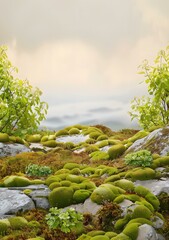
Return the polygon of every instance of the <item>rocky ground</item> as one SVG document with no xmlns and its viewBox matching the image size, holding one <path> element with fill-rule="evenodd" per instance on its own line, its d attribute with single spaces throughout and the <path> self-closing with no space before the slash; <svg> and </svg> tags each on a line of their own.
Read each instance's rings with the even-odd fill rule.
<svg viewBox="0 0 169 240">
<path fill-rule="evenodd" d="M 1 133 L 0 134 L 0 240 L 24 240 L 28 239 L 43 240 L 65 239 L 92 240 L 158 240 L 169 239 L 169 141 L 169 127 L 152 129 L 148 132 L 126 129 L 116 132 L 104 126 L 99 125 L 93 126 L 86 126 L 76 125 L 54 132 L 39 132 L 22 138 Z M 52 207 L 60 209 L 64 212 L 72 208 L 83 215 L 83 219 L 68 232 L 63 231 L 60 227 L 50 228 L 47 222 L 46 217 Z M 141 150 L 150 151 L 150 156 L 143 155 L 133 156 L 130 163 L 126 161 L 127 154 L 136 153 Z"/>
</svg>

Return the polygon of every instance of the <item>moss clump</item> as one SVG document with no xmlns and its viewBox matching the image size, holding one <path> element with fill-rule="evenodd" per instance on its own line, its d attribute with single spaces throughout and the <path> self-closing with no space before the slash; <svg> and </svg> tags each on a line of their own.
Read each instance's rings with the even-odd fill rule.
<svg viewBox="0 0 169 240">
<path fill-rule="evenodd" d="M 96 151 L 94 152 L 89 155 L 91 158 L 91 160 L 96 161 L 104 160 L 108 160 L 109 158 L 109 156 L 106 152 Z"/>
<path fill-rule="evenodd" d="M 145 197 L 149 192 L 150 194 L 150 190 L 147 188 L 143 186 L 139 185 L 140 186 L 136 186 L 134 189 L 135 193 L 143 197 Z"/>
<path fill-rule="evenodd" d="M 41 141 L 42 136 L 39 134 L 35 134 L 33 135 L 27 135 L 26 137 L 26 141 L 34 143 L 37 143 Z"/>
<path fill-rule="evenodd" d="M 84 168 L 82 171 L 81 169 L 81 174 L 86 176 L 87 175 L 88 176 L 95 173 L 96 169 L 93 167 L 88 167 Z"/>
<path fill-rule="evenodd" d="M 61 186 L 69 187 L 71 184 L 71 182 L 67 180 L 64 180 L 60 182 Z"/>
<path fill-rule="evenodd" d="M 99 235 L 103 235 L 106 233 L 104 231 L 100 230 L 92 230 L 94 231 L 90 231 L 90 232 L 86 234 L 89 236 L 93 237 Z"/>
<path fill-rule="evenodd" d="M 2 235 L 2 236 L 6 234 L 7 230 L 11 227 L 10 223 L 8 219 L 0 219 L 0 235 Z"/>
<path fill-rule="evenodd" d="M 9 142 L 9 135 L 5 133 L 0 133 L 0 142 Z"/>
<path fill-rule="evenodd" d="M 69 134 L 68 130 L 64 129 L 57 131 L 55 135 L 57 137 L 62 136 L 69 135 Z"/>
<path fill-rule="evenodd" d="M 54 189 L 62 186 L 60 182 L 54 182 L 49 185 L 49 189 L 52 190 Z"/>
<path fill-rule="evenodd" d="M 80 165 L 76 163 L 66 163 L 63 168 L 66 169 L 72 170 L 72 169 L 76 168 L 80 168 Z"/>
<path fill-rule="evenodd" d="M 94 190 L 96 187 L 95 183 L 89 180 L 86 180 L 84 181 L 80 184 L 79 185 L 80 189 Z"/>
<path fill-rule="evenodd" d="M 28 178 L 24 177 L 16 176 L 8 176 L 10 177 L 6 177 L 4 180 L 4 183 L 5 187 L 23 187 L 27 186 L 31 184 L 31 182 Z"/>
<path fill-rule="evenodd" d="M 98 151 L 99 151 L 99 148 L 95 145 L 91 145 L 87 147 L 86 146 L 85 151 L 89 154 L 93 152 Z"/>
<path fill-rule="evenodd" d="M 108 154 L 110 158 L 110 159 L 114 159 L 120 156 L 124 153 L 125 149 L 124 145 L 120 144 L 116 144 L 118 145 L 114 145 L 108 150 Z"/>
<path fill-rule="evenodd" d="M 48 141 L 49 139 L 47 135 L 46 135 L 42 137 L 41 140 L 42 143 Z"/>
<path fill-rule="evenodd" d="M 130 223 L 132 224 L 128 224 L 123 231 L 123 233 L 132 239 L 132 240 L 136 240 L 137 238 L 139 229 L 138 229 L 141 224 L 139 223 Z"/>
<path fill-rule="evenodd" d="M 136 218 L 129 221 L 128 224 L 133 223 L 147 224 L 151 226 L 154 224 L 149 220 L 145 218 L 143 218 L 139 217 L 141 218 Z"/>
<path fill-rule="evenodd" d="M 131 238 L 126 235 L 127 234 L 121 233 L 116 236 L 110 239 L 113 240 L 131 240 Z"/>
<path fill-rule="evenodd" d="M 27 195 L 31 194 L 32 192 L 32 190 L 30 189 L 27 189 L 23 190 L 23 193 Z"/>
<path fill-rule="evenodd" d="M 114 199 L 114 201 L 113 202 L 118 204 L 124 201 L 125 197 L 126 196 L 122 194 L 118 196 Z"/>
<path fill-rule="evenodd" d="M 73 196 L 74 192 L 72 188 L 70 187 L 59 187 L 57 188 L 56 188 L 50 193 L 48 197 L 49 201 L 51 207 L 56 207 L 61 208 L 66 207 L 72 204 L 73 202 Z"/>
<path fill-rule="evenodd" d="M 153 161 L 153 162 L 151 166 L 154 170 L 155 168 L 159 167 L 168 166 L 169 164 L 169 156 L 166 156 L 158 158 L 154 160 Z"/>
<path fill-rule="evenodd" d="M 142 130 L 138 132 L 133 136 L 129 138 L 128 139 L 129 142 L 135 142 L 135 141 L 144 137 L 148 135 L 150 133 L 143 130 Z"/>
<path fill-rule="evenodd" d="M 51 175 L 53 176 L 49 176 L 45 181 L 45 183 L 48 187 L 51 183 L 55 182 L 59 182 L 62 180 L 56 175 Z"/>
<path fill-rule="evenodd" d="M 49 140 L 47 141 L 46 141 L 42 143 L 43 145 L 44 146 L 53 148 L 57 146 L 57 142 L 54 140 Z"/>
<path fill-rule="evenodd" d="M 108 138 L 108 136 L 104 134 L 103 134 L 99 136 L 98 135 L 97 141 L 107 140 Z"/>
<path fill-rule="evenodd" d="M 145 168 L 139 168 L 133 169 L 130 171 L 126 173 L 125 177 L 128 178 L 132 178 L 132 181 L 141 180 L 147 180 L 154 179 L 156 175 L 155 171 L 152 169 L 147 167 Z"/>
<path fill-rule="evenodd" d="M 71 142 L 66 142 L 64 145 L 65 149 L 69 150 L 73 150 L 71 149 L 75 148 L 75 144 Z"/>
<path fill-rule="evenodd" d="M 140 206 L 137 206 L 134 210 L 132 214 L 132 219 L 137 218 L 141 218 L 150 219 L 152 215 L 152 213 L 147 207 L 143 205 L 138 205 Z"/>
<path fill-rule="evenodd" d="M 115 197 L 115 195 L 108 187 L 102 186 L 100 186 L 94 190 L 90 197 L 92 201 L 98 204 L 102 204 L 105 201 L 113 201 Z"/>
<path fill-rule="evenodd" d="M 90 240 L 91 238 L 91 236 L 84 234 L 83 234 L 76 240 Z"/>
<path fill-rule="evenodd" d="M 17 230 L 21 229 L 28 226 L 28 221 L 23 217 L 12 217 L 8 219 L 10 223 L 12 229 Z"/>
<path fill-rule="evenodd" d="M 80 190 L 76 190 L 73 196 L 73 201 L 76 203 L 83 203 L 88 197 L 89 199 L 89 197 L 91 194 L 92 193 L 88 190 L 78 189 Z"/>
<path fill-rule="evenodd" d="M 135 187 L 133 182 L 130 181 L 126 179 L 121 179 L 119 180 L 118 180 L 114 182 L 114 185 L 119 187 L 125 190 L 125 191 L 129 192 L 133 191 Z"/>
<path fill-rule="evenodd" d="M 66 180 L 67 180 L 73 183 L 80 183 L 86 179 L 84 177 L 71 174 L 69 174 L 68 176 L 67 174 Z"/>
<path fill-rule="evenodd" d="M 109 237 L 101 235 L 99 235 L 92 237 L 91 240 L 109 240 Z"/>
<path fill-rule="evenodd" d="M 115 230 L 122 230 L 127 223 L 131 220 L 131 216 L 132 215 L 128 214 L 122 218 L 117 220 L 114 226 Z"/>
<path fill-rule="evenodd" d="M 81 131 L 77 128 L 72 128 L 67 132 L 71 135 L 75 134 L 79 134 L 80 132 Z"/>
<path fill-rule="evenodd" d="M 158 210 L 160 205 L 160 203 L 158 199 L 154 194 L 150 193 L 148 193 L 145 197 L 146 200 L 150 203 L 151 203 L 155 210 Z"/>
<path fill-rule="evenodd" d="M 107 232 L 106 231 L 105 236 L 107 236 L 111 239 L 113 237 L 117 236 L 117 233 L 113 232 Z"/>
<path fill-rule="evenodd" d="M 89 138 L 97 140 L 97 139 L 101 134 L 98 132 L 92 132 L 89 134 Z"/>
<path fill-rule="evenodd" d="M 109 145 L 109 141 L 108 140 L 104 140 L 102 141 L 96 145 L 100 148 L 102 148 Z"/>
<path fill-rule="evenodd" d="M 87 144 L 95 144 L 97 141 L 95 139 L 89 138 L 85 141 Z"/>
<path fill-rule="evenodd" d="M 109 175 L 109 176 L 114 174 L 118 172 L 118 169 L 115 167 L 106 167 L 102 169 L 100 173 L 100 175 L 106 174 Z"/>
<path fill-rule="evenodd" d="M 118 174 L 116 174 L 111 176 L 107 178 L 106 178 L 104 182 L 106 183 L 111 182 L 113 182 L 120 179 L 120 175 Z"/>
</svg>

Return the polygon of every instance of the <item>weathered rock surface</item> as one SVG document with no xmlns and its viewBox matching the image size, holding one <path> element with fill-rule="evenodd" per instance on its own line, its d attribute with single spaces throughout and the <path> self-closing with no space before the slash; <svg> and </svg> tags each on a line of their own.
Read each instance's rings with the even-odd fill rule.
<svg viewBox="0 0 169 240">
<path fill-rule="evenodd" d="M 143 149 L 146 149 L 152 152 L 152 153 L 156 153 L 162 156 L 166 156 L 169 151 L 169 126 L 155 130 L 152 132 L 147 136 L 141 139 L 137 140 L 130 146 L 126 152 L 126 153 L 133 152 Z"/>
<path fill-rule="evenodd" d="M 30 152 L 30 149 L 24 145 L 23 144 L 11 143 L 1 143 L 0 141 L 0 157 L 13 156 L 22 152 Z"/>
<path fill-rule="evenodd" d="M 16 212 L 21 211 L 29 210 L 35 208 L 35 204 L 34 204 L 33 200 L 26 195 L 21 192 L 22 191 L 16 190 L 9 190 L 6 188 L 0 188 L 0 216 L 12 214 L 18 213 Z"/>
<path fill-rule="evenodd" d="M 159 237 L 154 229 L 154 228 L 147 224 L 144 224 L 139 227 L 139 231 L 138 235 L 137 240 L 159 240 Z"/>
</svg>

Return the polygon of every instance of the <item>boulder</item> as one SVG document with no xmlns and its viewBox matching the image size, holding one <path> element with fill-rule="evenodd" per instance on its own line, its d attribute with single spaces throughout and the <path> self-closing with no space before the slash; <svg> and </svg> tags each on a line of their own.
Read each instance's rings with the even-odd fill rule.
<svg viewBox="0 0 169 240">
<path fill-rule="evenodd" d="M 0 142 L 0 157 L 13 156 L 22 152 L 30 152 L 30 149 L 24 145 L 23 144 L 11 143 L 4 143 Z"/>
<path fill-rule="evenodd" d="M 0 216 L 11 214 L 14 214 L 18 212 L 19 211 L 31 210 L 31 209 L 35 208 L 35 205 L 31 198 L 30 198 L 26 195 L 21 192 L 22 191 L 16 190 L 10 190 L 6 188 L 1 188 L 0 191 Z"/>
<path fill-rule="evenodd" d="M 159 240 L 159 238 L 156 232 L 153 227 L 147 224 L 144 224 L 139 227 L 138 237 L 137 235 L 137 240 L 144 240 L 142 239 L 147 240 Z"/>
<path fill-rule="evenodd" d="M 166 127 L 157 129 L 153 131 L 148 135 L 147 136 L 137 140 L 131 145 L 125 153 L 134 152 L 142 149 L 146 149 L 150 151 L 152 152 L 150 153 L 156 153 L 162 156 L 166 156 L 169 151 L 169 126 Z"/>
</svg>

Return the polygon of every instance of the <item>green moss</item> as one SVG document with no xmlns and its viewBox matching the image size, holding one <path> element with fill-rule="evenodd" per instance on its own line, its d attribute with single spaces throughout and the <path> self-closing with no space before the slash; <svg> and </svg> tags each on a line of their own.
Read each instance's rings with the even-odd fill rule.
<svg viewBox="0 0 169 240">
<path fill-rule="evenodd" d="M 75 168 L 71 170 L 70 169 L 70 174 L 76 175 L 80 175 L 81 174 L 81 170 L 79 168 Z"/>
<path fill-rule="evenodd" d="M 0 133 L 0 142 L 9 142 L 9 135 L 5 133 Z"/>
<path fill-rule="evenodd" d="M 34 143 L 37 143 L 41 141 L 42 136 L 39 134 L 33 134 L 35 135 L 30 135 L 26 136 L 26 141 Z"/>
<path fill-rule="evenodd" d="M 91 240 L 109 240 L 109 237 L 101 235 L 99 235 L 92 237 Z"/>
<path fill-rule="evenodd" d="M 160 205 L 160 203 L 158 199 L 154 194 L 150 193 L 148 193 L 145 197 L 146 200 L 150 203 L 151 203 L 155 210 L 158 210 Z"/>
<path fill-rule="evenodd" d="M 40 179 L 33 179 L 35 180 L 31 180 L 31 184 L 36 185 L 41 184 L 45 184 L 45 181 Z"/>
<path fill-rule="evenodd" d="M 135 141 L 144 137 L 148 135 L 150 133 L 143 130 L 142 130 L 138 132 L 133 136 L 129 138 L 128 139 L 129 142 L 135 142 Z"/>
<path fill-rule="evenodd" d="M 128 178 L 128 177 L 130 178 L 131 176 L 132 180 L 132 181 L 141 180 L 147 180 L 154 179 L 156 175 L 155 171 L 153 169 L 146 167 L 144 168 L 139 168 L 133 169 L 130 171 L 126 173 L 125 177 Z"/>
<path fill-rule="evenodd" d="M 61 168 L 63 169 L 59 169 L 59 170 L 55 172 L 55 175 L 65 174 L 69 174 L 70 172 L 70 170 L 68 169 Z"/>
<path fill-rule="evenodd" d="M 82 171 L 81 169 L 81 174 L 86 176 L 87 175 L 88 176 L 95 173 L 96 169 L 93 167 L 85 167 Z"/>
<path fill-rule="evenodd" d="M 59 187 L 57 188 L 56 188 L 50 193 L 48 197 L 49 201 L 51 207 L 56 207 L 61 208 L 66 207 L 72 204 L 73 202 L 73 196 L 74 192 L 72 188 L 70 187 Z"/>
<path fill-rule="evenodd" d="M 21 229 L 28 226 L 28 221 L 23 217 L 11 217 L 8 219 L 12 228 L 12 229 L 17 230 Z"/>
<path fill-rule="evenodd" d="M 54 189 L 62 186 L 60 182 L 54 182 L 49 185 L 49 189 L 52 190 Z"/>
<path fill-rule="evenodd" d="M 57 176 L 62 180 L 66 180 L 66 179 L 68 175 L 68 173 L 63 173 L 55 175 Z"/>
<path fill-rule="evenodd" d="M 72 169 L 76 168 L 80 168 L 80 165 L 76 163 L 66 163 L 63 168 L 66 169 L 72 170 Z"/>
<path fill-rule="evenodd" d="M 109 175 L 109 176 L 114 174 L 118 172 L 118 169 L 115 167 L 105 167 L 105 168 L 101 170 L 100 175 L 106 174 Z"/>
<path fill-rule="evenodd" d="M 65 149 L 72 150 L 74 147 L 75 149 L 75 144 L 71 142 L 68 142 L 64 143 L 64 145 Z"/>
<path fill-rule="evenodd" d="M 117 186 L 112 185 L 114 184 L 109 183 L 105 183 L 101 185 L 100 186 L 109 188 L 116 196 L 120 194 L 124 194 L 126 191 L 123 189 Z"/>
<path fill-rule="evenodd" d="M 140 218 L 136 218 L 129 221 L 128 224 L 133 223 L 147 224 L 151 226 L 154 224 L 149 220 L 148 219 L 139 217 Z"/>
<path fill-rule="evenodd" d="M 73 196 L 73 201 L 76 203 L 83 203 L 88 197 L 89 199 L 89 197 L 91 194 L 92 193 L 88 190 L 78 189 L 80 190 L 76 190 Z"/>
<path fill-rule="evenodd" d="M 108 152 L 110 159 L 114 159 L 120 156 L 124 153 L 125 149 L 124 145 L 120 144 L 116 144 L 118 145 L 113 145 L 108 151 Z"/>
<path fill-rule="evenodd" d="M 49 176 L 45 181 L 45 182 L 48 187 L 51 183 L 55 182 L 59 182 L 62 180 L 56 175 L 51 175 L 53 176 Z"/>
<path fill-rule="evenodd" d="M 47 141 L 46 141 L 42 143 L 43 145 L 44 146 L 53 148 L 57 146 L 57 144 L 55 140 L 49 140 Z"/>
<path fill-rule="evenodd" d="M 99 235 L 103 235 L 106 233 L 104 231 L 100 230 L 92 230 L 94 231 L 90 231 L 87 235 L 91 236 L 92 237 Z"/>
<path fill-rule="evenodd" d="M 109 141 L 108 140 L 104 140 L 102 141 L 96 145 L 100 148 L 102 148 L 109 145 Z"/>
<path fill-rule="evenodd" d="M 16 176 L 8 176 L 10 177 L 6 177 L 4 180 L 4 183 L 5 187 L 23 187 L 27 186 L 31 184 L 31 182 L 28 178 L 24 177 Z"/>
<path fill-rule="evenodd" d="M 109 158 L 109 156 L 106 152 L 96 151 L 94 152 L 89 155 L 91 158 L 91 160 L 96 161 L 104 160 L 108 160 Z"/>
<path fill-rule="evenodd" d="M 143 205 L 138 205 L 140 206 L 137 206 L 134 210 L 132 214 L 132 219 L 137 218 L 145 218 L 149 220 L 151 218 L 152 214 L 152 213 L 148 208 Z"/>
<path fill-rule="evenodd" d="M 126 235 L 127 234 L 121 233 L 119 234 L 115 237 L 111 238 L 111 240 L 131 240 L 131 238 Z"/>
<path fill-rule="evenodd" d="M 84 177 L 71 174 L 69 174 L 68 176 L 67 174 L 66 180 L 70 180 L 68 181 L 75 183 L 80 183 L 86 179 Z"/>
<path fill-rule="evenodd" d="M 134 202 L 139 205 L 141 204 L 145 206 L 153 213 L 154 212 L 154 208 L 151 203 L 150 203 L 143 198 L 139 200 L 139 203 L 138 201 Z"/>
<path fill-rule="evenodd" d="M 71 181 L 65 180 L 64 180 L 60 182 L 61 186 L 69 187 L 71 185 Z"/>
<path fill-rule="evenodd" d="M 26 189 L 22 191 L 24 192 L 23 193 L 27 195 L 28 195 L 33 192 L 32 191 L 31 189 Z"/>
<path fill-rule="evenodd" d="M 136 193 L 141 196 L 145 197 L 149 192 L 150 194 L 150 190 L 147 188 L 143 186 L 139 185 L 140 186 L 136 186 L 134 190 L 135 192 Z"/>
<path fill-rule="evenodd" d="M 123 233 L 129 237 L 133 240 L 136 240 L 137 238 L 139 229 L 138 229 L 141 224 L 137 223 L 130 223 L 132 224 L 128 224 L 123 231 Z"/>
<path fill-rule="evenodd" d="M 79 187 L 80 184 L 74 183 L 72 183 L 70 187 L 75 191 L 80 189 L 80 185 Z"/>
<path fill-rule="evenodd" d="M 95 139 L 89 138 L 85 141 L 87 145 L 88 144 L 95 144 L 97 141 Z"/>
<path fill-rule="evenodd" d="M 57 137 L 62 136 L 69 135 L 69 133 L 66 129 L 62 129 L 62 130 L 57 131 L 55 135 Z"/>
<path fill-rule="evenodd" d="M 107 178 L 106 178 L 104 182 L 106 183 L 111 182 L 113 182 L 120 179 L 120 175 L 118 174 L 114 175 L 113 175 Z"/>
<path fill-rule="evenodd" d="M 117 220 L 114 226 L 115 230 L 122 230 L 127 223 L 131 220 L 131 216 L 132 215 L 128 214 L 122 218 Z"/>
<path fill-rule="evenodd" d="M 49 140 L 47 135 L 46 135 L 41 138 L 41 142 L 45 142 Z"/>
<path fill-rule="evenodd" d="M 140 201 L 141 201 L 141 197 L 140 197 L 136 194 L 127 194 L 126 196 L 126 200 L 127 199 L 133 202 Z"/>
<path fill-rule="evenodd" d="M 111 239 L 113 237 L 117 236 L 117 233 L 113 232 L 107 232 L 106 231 L 105 236 L 107 236 Z"/>
<path fill-rule="evenodd" d="M 7 230 L 11 227 L 10 223 L 8 219 L 0 219 L 0 235 L 2 235 L 2 236 L 6 234 Z"/>
<path fill-rule="evenodd" d="M 112 145 L 121 144 L 119 143 L 123 144 L 120 140 L 114 139 L 109 139 L 108 141 L 109 145 Z"/>
<path fill-rule="evenodd" d="M 99 148 L 95 145 L 91 145 L 87 147 L 86 146 L 85 151 L 89 154 L 93 152 L 98 151 L 99 151 Z"/>
<path fill-rule="evenodd" d="M 75 128 L 71 128 L 68 132 L 70 135 L 77 134 L 81 133 L 80 132 L 79 129 Z"/>
<path fill-rule="evenodd" d="M 155 169 L 155 168 L 159 167 L 168 166 L 169 164 L 169 156 L 165 156 L 163 157 L 158 158 L 154 160 L 153 161 L 153 162 L 151 166 L 151 167 Z"/>
<path fill-rule="evenodd" d="M 90 240 L 91 238 L 91 236 L 84 234 L 83 234 L 78 238 L 76 239 L 79 240 Z"/>
<path fill-rule="evenodd" d="M 48 140 L 55 140 L 56 138 L 57 137 L 53 134 L 52 134 L 48 136 Z"/>
<path fill-rule="evenodd" d="M 98 132 L 92 132 L 89 134 L 89 138 L 97 140 L 97 139 L 101 134 Z"/>
<path fill-rule="evenodd" d="M 108 187 L 102 186 L 100 186 L 94 190 L 90 197 L 92 201 L 98 204 L 102 204 L 105 201 L 113 201 L 115 197 L 115 195 Z"/>
<path fill-rule="evenodd" d="M 89 180 L 86 180 L 84 181 L 80 184 L 79 185 L 80 188 L 83 189 L 94 190 L 96 187 L 95 183 Z"/>
<path fill-rule="evenodd" d="M 99 136 L 98 135 L 97 141 L 107 140 L 108 138 L 108 136 L 104 134 L 103 134 Z"/>
<path fill-rule="evenodd" d="M 119 187 L 125 190 L 125 191 L 129 192 L 133 191 L 135 187 L 133 182 L 130 181 L 126 179 L 121 179 L 119 180 L 118 180 L 114 182 L 114 185 Z"/>
<path fill-rule="evenodd" d="M 45 238 L 41 237 L 36 237 L 34 238 L 30 238 L 26 240 L 45 240 Z"/>
<path fill-rule="evenodd" d="M 126 196 L 122 194 L 118 196 L 114 199 L 114 201 L 113 202 L 118 204 L 124 201 L 125 197 Z"/>
</svg>

